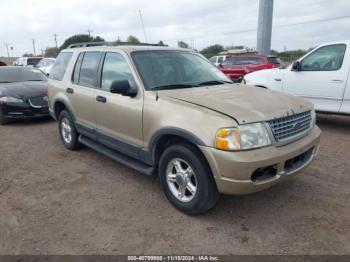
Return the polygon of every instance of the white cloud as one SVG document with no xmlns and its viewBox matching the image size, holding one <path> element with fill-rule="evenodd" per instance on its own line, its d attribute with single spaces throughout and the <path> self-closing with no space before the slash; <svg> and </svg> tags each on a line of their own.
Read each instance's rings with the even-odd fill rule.
<svg viewBox="0 0 350 262">
<path fill-rule="evenodd" d="M 144 20 L 149 41 L 157 42 L 161 40 L 171 45 L 175 45 L 177 40 L 184 40 L 190 43 L 193 41 L 196 48 L 200 49 L 210 44 L 219 43 L 225 45 L 237 45 L 256 46 L 256 34 L 258 7 L 258 0 L 158 0 L 153 1 L 131 0 L 62 0 L 58 1 L 38 0 L 0 0 L 0 57 L 6 54 L 4 43 L 10 43 L 14 48 L 14 55 L 20 55 L 26 52 L 32 52 L 31 38 L 36 39 L 37 50 L 54 45 L 53 33 L 57 33 L 59 44 L 63 43 L 64 39 L 74 34 L 87 33 L 88 28 L 92 29 L 94 35 L 99 35 L 110 41 L 116 40 L 118 36 L 124 39 L 130 34 L 137 35 L 143 42 L 144 38 L 140 23 L 138 11 L 142 10 Z M 297 0 L 291 1 L 275 0 L 272 43 L 272 48 L 282 50 L 285 45 L 288 49 L 303 48 L 308 48 L 322 42 L 345 38 L 350 38 L 348 26 L 350 19 L 339 20 L 279 28 L 278 25 L 283 25 L 347 15 L 350 5 L 348 0 L 327 1 L 323 0 Z M 240 33 L 229 33 L 229 32 L 246 31 Z"/>
</svg>

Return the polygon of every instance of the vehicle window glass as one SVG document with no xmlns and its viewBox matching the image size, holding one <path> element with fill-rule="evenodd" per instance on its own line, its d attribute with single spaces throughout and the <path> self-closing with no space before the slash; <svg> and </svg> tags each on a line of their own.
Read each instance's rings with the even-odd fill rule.
<svg viewBox="0 0 350 262">
<path fill-rule="evenodd" d="M 75 65 L 75 66 L 72 78 L 73 83 L 78 84 L 79 80 L 79 74 L 84 53 L 82 53 L 84 52 L 80 53 Z"/>
<path fill-rule="evenodd" d="M 282 63 L 280 59 L 281 58 L 275 57 L 268 57 L 268 62 L 271 64 L 277 64 L 278 65 Z"/>
<path fill-rule="evenodd" d="M 102 73 L 101 84 L 101 88 L 106 91 L 110 91 L 110 87 L 113 81 L 128 80 L 130 85 L 130 86 L 134 86 L 135 84 L 132 74 L 132 73 L 127 62 L 121 54 L 110 52 L 106 54 L 103 66 Z"/>
<path fill-rule="evenodd" d="M 215 63 L 216 61 L 216 57 L 211 57 L 209 60 L 210 62 Z"/>
<path fill-rule="evenodd" d="M 321 47 L 316 50 L 309 55 L 301 61 L 301 71 L 332 71 L 340 69 L 342 65 L 346 47 L 344 44 L 338 44 L 336 45 L 332 45 Z"/>
<path fill-rule="evenodd" d="M 72 52 L 63 52 L 59 54 L 54 65 L 53 65 L 52 69 L 50 73 L 50 78 L 52 79 L 61 81 L 63 78 L 68 64 L 72 55 Z"/>
<path fill-rule="evenodd" d="M 47 77 L 40 71 L 34 68 L 22 67 L 4 67 L 0 69 L 0 83 L 25 82 L 28 81 L 46 81 Z"/>
<path fill-rule="evenodd" d="M 231 65 L 244 65 L 255 64 L 259 64 L 263 63 L 263 59 L 259 57 L 240 56 L 235 56 L 237 57 L 233 57 L 230 59 Z"/>
<path fill-rule="evenodd" d="M 146 89 L 151 90 L 166 88 L 178 88 L 179 85 L 191 85 L 195 86 L 201 83 L 217 81 L 231 82 L 231 80 L 205 58 L 198 54 L 193 52 L 175 51 L 170 51 L 137 51 L 132 53 L 132 57 L 140 74 Z"/>
<path fill-rule="evenodd" d="M 223 61 L 223 57 L 219 57 L 218 59 L 218 63 L 222 63 Z"/>
<path fill-rule="evenodd" d="M 79 84 L 88 87 L 96 87 L 97 83 L 97 75 L 101 52 L 86 52 L 83 59 L 81 66 L 79 78 Z"/>
<path fill-rule="evenodd" d="M 27 65 L 30 65 L 35 66 L 43 59 L 41 58 L 28 58 L 27 61 Z"/>
</svg>

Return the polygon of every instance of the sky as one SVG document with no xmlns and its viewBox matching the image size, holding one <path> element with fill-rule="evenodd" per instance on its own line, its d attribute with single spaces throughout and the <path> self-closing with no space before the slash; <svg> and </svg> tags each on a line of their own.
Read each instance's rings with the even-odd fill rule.
<svg viewBox="0 0 350 262">
<path fill-rule="evenodd" d="M 11 56 L 20 56 L 25 53 L 33 53 L 32 39 L 35 39 L 36 53 L 50 46 L 55 46 L 54 34 L 57 34 L 57 41 L 59 46 L 70 36 L 77 34 L 87 34 L 88 29 L 92 30 L 92 35 L 98 35 L 109 41 L 115 41 L 119 36 L 123 41 L 130 35 L 134 35 L 144 42 L 146 41 L 140 21 L 139 11 L 141 10 L 146 32 L 147 42 L 155 43 L 160 40 L 171 46 L 176 46 L 178 40 L 182 40 L 199 50 L 209 45 L 220 44 L 225 46 L 234 45 L 241 45 L 249 47 L 256 47 L 256 41 L 259 0 L 148 0 L 56 0 L 0 0 L 0 56 L 7 56 L 6 43 L 14 49 L 9 51 Z M 274 0 L 274 7 L 272 39 L 271 49 L 280 50 L 307 49 L 321 43 L 335 40 L 350 39 L 350 0 Z"/>
</svg>

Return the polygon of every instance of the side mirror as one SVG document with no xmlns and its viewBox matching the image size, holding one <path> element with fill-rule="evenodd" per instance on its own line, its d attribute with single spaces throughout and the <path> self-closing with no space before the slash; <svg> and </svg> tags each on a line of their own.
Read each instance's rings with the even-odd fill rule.
<svg viewBox="0 0 350 262">
<path fill-rule="evenodd" d="M 219 66 L 221 69 L 223 67 L 222 63 L 220 63 Z"/>
<path fill-rule="evenodd" d="M 301 71 L 301 65 L 299 61 L 295 61 L 292 65 L 292 71 Z"/>
<path fill-rule="evenodd" d="M 129 81 L 127 80 L 121 80 L 117 81 L 113 81 L 111 85 L 110 90 L 111 93 L 120 94 L 123 96 L 135 97 L 137 94 L 137 90 L 136 88 L 129 85 Z"/>
</svg>

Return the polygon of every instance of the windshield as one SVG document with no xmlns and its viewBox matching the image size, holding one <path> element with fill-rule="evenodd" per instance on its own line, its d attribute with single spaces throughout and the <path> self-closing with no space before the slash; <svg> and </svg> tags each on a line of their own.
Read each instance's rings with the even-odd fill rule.
<svg viewBox="0 0 350 262">
<path fill-rule="evenodd" d="M 4 67 L 0 69 L 0 83 L 24 82 L 27 81 L 46 81 L 47 79 L 45 75 L 40 71 L 32 68 L 14 67 Z"/>
<path fill-rule="evenodd" d="M 133 60 L 142 78 L 146 90 L 158 90 L 165 89 L 188 88 L 206 85 L 216 85 L 226 83 L 232 83 L 232 81 L 206 59 L 197 53 L 192 52 L 167 50 L 165 51 L 137 51 L 132 53 Z"/>
</svg>

